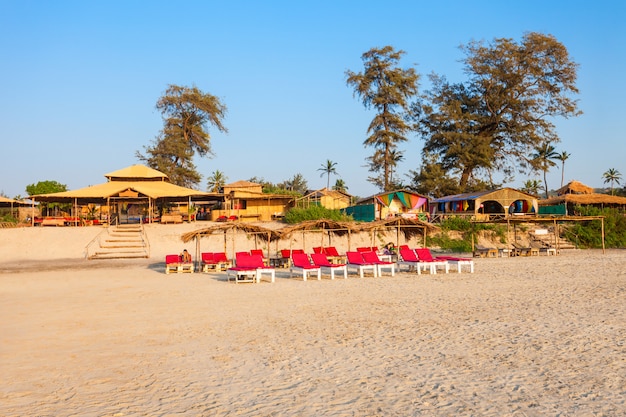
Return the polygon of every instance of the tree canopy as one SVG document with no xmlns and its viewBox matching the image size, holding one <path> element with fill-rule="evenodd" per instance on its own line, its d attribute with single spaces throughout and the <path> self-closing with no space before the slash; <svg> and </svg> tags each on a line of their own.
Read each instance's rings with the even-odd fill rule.
<svg viewBox="0 0 626 417">
<path fill-rule="evenodd" d="M 509 178 L 516 172 L 525 172 L 530 168 L 526 156 L 542 143 L 555 143 L 559 141 L 553 122 L 554 117 L 571 117 L 581 114 L 572 95 L 578 93 L 576 82 L 578 65 L 570 60 L 567 49 L 552 36 L 538 33 L 527 33 L 520 42 L 505 38 L 496 39 L 490 44 L 475 41 L 461 47 L 465 55 L 463 62 L 469 79 L 464 83 L 450 84 L 443 76 L 431 75 L 432 88 L 414 108 L 414 115 L 421 133 L 425 140 L 424 154 L 435 154 L 444 171 L 458 175 L 461 191 L 465 190 L 480 173 L 490 175 L 492 171 L 499 171 Z"/>
<path fill-rule="evenodd" d="M 201 182 L 201 176 L 193 163 L 193 158 L 196 153 L 202 157 L 213 155 L 207 125 L 211 125 L 222 132 L 228 132 L 222 122 L 227 110 L 226 106 L 215 96 L 202 92 L 196 87 L 185 87 L 170 85 L 163 96 L 157 102 L 156 107 L 162 114 L 164 121 L 164 127 L 152 146 L 145 147 L 146 155 L 137 152 L 137 157 L 149 166 L 166 174 L 174 184 L 187 187 L 194 187 Z"/>
<path fill-rule="evenodd" d="M 359 97 L 366 108 L 374 108 L 376 113 L 367 130 L 368 136 L 364 142 L 364 146 L 374 148 L 376 152 L 368 159 L 371 172 L 382 173 L 381 177 L 373 177 L 367 179 L 386 192 L 391 187 L 392 169 L 398 162 L 393 157 L 399 143 L 407 141 L 412 127 L 406 120 L 406 115 L 410 108 L 411 101 L 417 93 L 419 76 L 413 68 L 403 69 L 398 67 L 401 57 L 406 53 L 401 50 L 397 51 L 391 46 L 386 46 L 382 48 L 372 48 L 361 56 L 365 66 L 363 72 L 346 71 L 347 85 L 354 87 L 354 95 Z"/>
</svg>

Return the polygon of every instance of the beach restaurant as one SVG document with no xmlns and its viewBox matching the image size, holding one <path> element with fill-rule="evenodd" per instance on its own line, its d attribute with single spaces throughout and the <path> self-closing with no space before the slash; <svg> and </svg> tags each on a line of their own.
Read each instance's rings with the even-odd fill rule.
<svg viewBox="0 0 626 417">
<path fill-rule="evenodd" d="M 164 215 L 170 215 L 172 219 L 181 221 L 191 214 L 190 209 L 194 202 L 223 201 L 223 194 L 208 193 L 172 184 L 166 174 L 146 166 L 137 164 L 106 174 L 107 182 L 75 190 L 30 196 L 34 202 L 71 204 L 71 214 L 68 218 L 54 219 L 41 219 L 43 225 L 45 221 L 77 225 L 85 220 L 103 223 L 115 222 L 120 223 L 152 222 Z M 37 221 L 33 217 L 33 225 Z"/>
</svg>

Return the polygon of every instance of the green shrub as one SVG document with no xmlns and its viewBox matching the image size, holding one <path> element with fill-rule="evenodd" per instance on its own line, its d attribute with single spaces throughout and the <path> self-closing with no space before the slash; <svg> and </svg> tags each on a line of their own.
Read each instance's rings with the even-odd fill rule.
<svg viewBox="0 0 626 417">
<path fill-rule="evenodd" d="M 619 210 L 611 208 L 606 208 L 602 209 L 591 206 L 577 206 L 574 211 L 583 216 L 604 216 L 605 247 L 610 248 L 626 248 L 626 217 Z M 576 244 L 580 248 L 602 248 L 602 224 L 601 220 L 591 220 L 593 221 L 577 222 L 564 227 L 564 234 L 565 238 Z"/>
<path fill-rule="evenodd" d="M 293 208 L 286 212 L 285 217 L 285 222 L 289 224 L 296 224 L 305 221 L 323 219 L 327 219 L 335 221 L 353 221 L 352 216 L 345 215 L 338 210 L 333 210 L 327 209 L 321 206 L 314 205 L 308 208 Z"/>
</svg>

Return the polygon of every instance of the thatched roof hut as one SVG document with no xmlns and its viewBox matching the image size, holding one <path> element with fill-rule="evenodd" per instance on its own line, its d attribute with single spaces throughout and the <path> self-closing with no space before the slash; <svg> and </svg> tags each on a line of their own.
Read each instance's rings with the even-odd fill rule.
<svg viewBox="0 0 626 417">
<path fill-rule="evenodd" d="M 594 194 L 594 189 L 580 182 L 576 181 L 572 181 L 567 184 L 561 188 L 556 191 L 557 195 L 561 196 L 567 194 Z"/>
</svg>

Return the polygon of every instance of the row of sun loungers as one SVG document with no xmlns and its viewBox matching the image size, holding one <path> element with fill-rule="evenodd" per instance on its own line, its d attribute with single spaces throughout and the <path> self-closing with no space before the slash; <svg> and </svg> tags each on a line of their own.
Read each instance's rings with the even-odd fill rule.
<svg viewBox="0 0 626 417">
<path fill-rule="evenodd" d="M 328 255 L 322 251 L 315 251 L 310 255 L 301 250 L 295 250 L 289 251 L 289 264 L 290 276 L 301 275 L 303 280 L 314 279 L 321 280 L 322 275 L 329 275 L 332 281 L 337 275 L 347 279 L 349 273 L 355 273 L 362 279 L 366 274 L 375 277 L 380 277 L 387 273 L 392 276 L 404 266 L 418 274 L 429 270 L 431 275 L 441 271 L 448 273 L 451 267 L 460 273 L 464 267 L 474 273 L 474 264 L 472 259 L 447 256 L 433 257 L 429 249 L 425 248 L 413 249 L 406 247 L 401 247 L 397 261 L 382 259 L 375 250 L 347 251 L 345 257 L 338 255 Z M 228 259 L 225 253 L 201 253 L 202 272 L 226 271 L 228 281 L 233 280 L 237 282 L 260 282 L 264 276 L 271 282 L 275 282 L 276 267 L 270 266 L 262 251 L 236 252 L 235 263 Z M 166 255 L 166 273 L 175 272 L 193 272 L 193 263 L 181 263 L 178 255 Z M 345 262 L 337 262 L 337 259 L 345 259 Z"/>
</svg>

